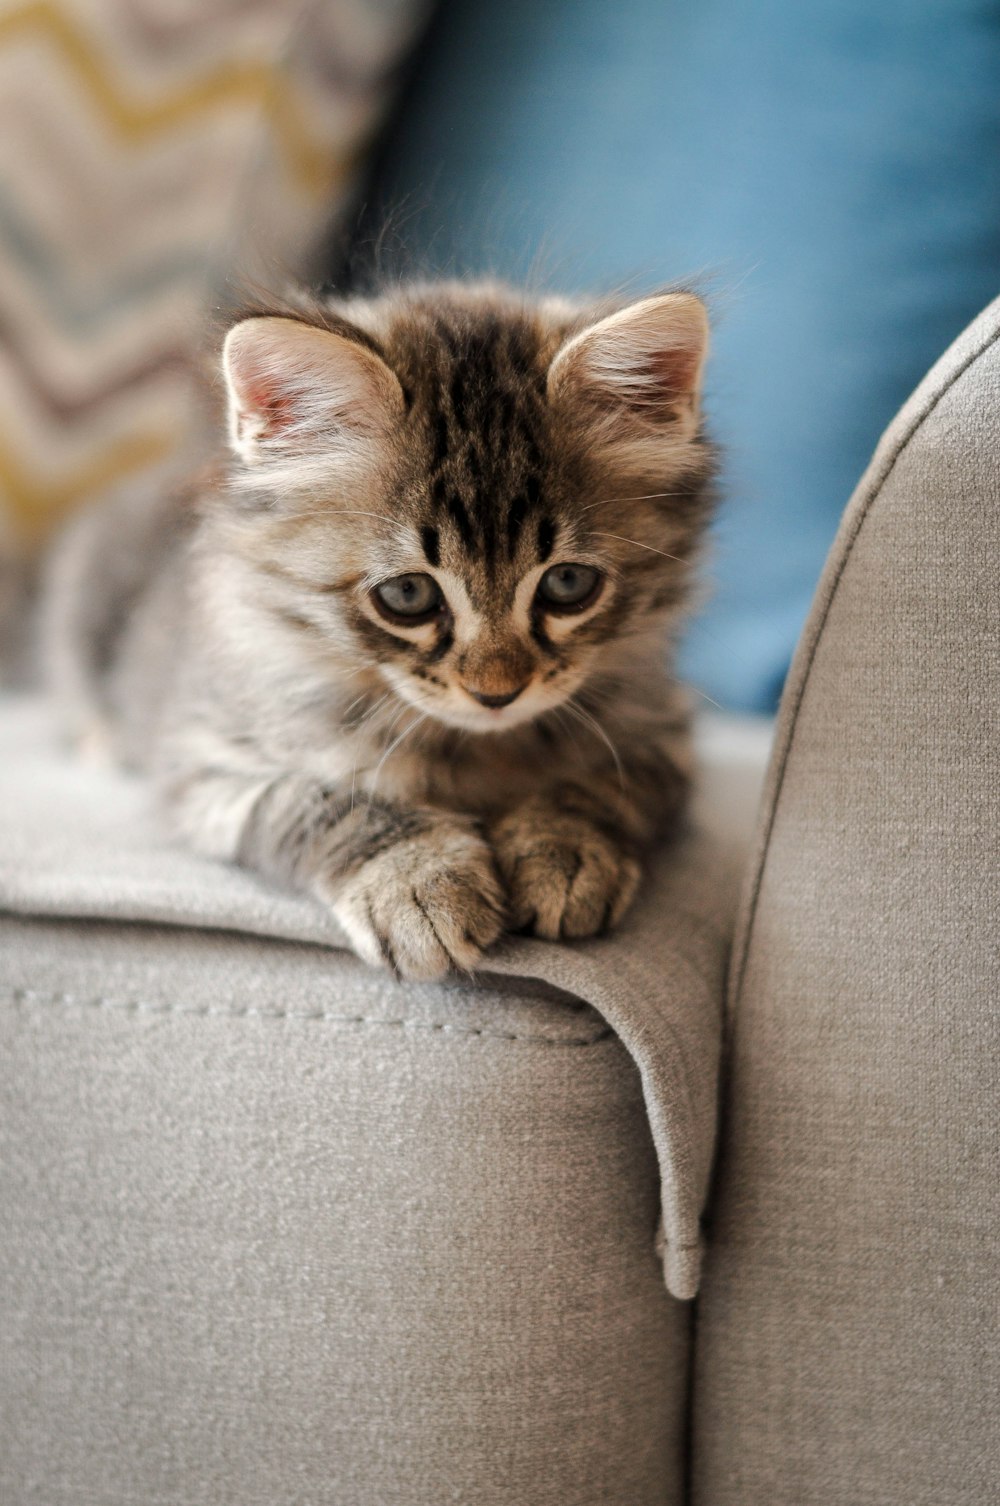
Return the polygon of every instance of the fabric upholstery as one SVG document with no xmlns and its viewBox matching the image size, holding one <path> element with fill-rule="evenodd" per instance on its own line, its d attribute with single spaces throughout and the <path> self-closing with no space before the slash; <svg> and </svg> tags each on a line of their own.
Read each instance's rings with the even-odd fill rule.
<svg viewBox="0 0 1000 1506">
<path fill-rule="evenodd" d="M 80 766 L 57 747 L 49 707 L 11 699 L 0 710 L 0 1200 L 0 1293 L 5 1361 L 0 1380 L 0 1498 L 11 1503 L 266 1506 L 291 1498 L 322 1506 L 437 1506 L 447 1498 L 487 1506 L 671 1506 L 682 1501 L 690 1307 L 666 1294 L 653 1240 L 662 1203 L 670 1287 L 689 1296 L 697 1279 L 698 1218 L 712 1150 L 723 968 L 760 760 L 755 753 L 738 820 L 708 779 L 690 836 L 659 868 L 619 937 L 568 947 L 512 940 L 481 979 L 435 987 L 398 984 L 347 956 L 320 908 L 172 848 L 156 831 L 141 783 Z"/>
<path fill-rule="evenodd" d="M 661 1163 L 666 1281 L 674 1295 L 688 1299 L 696 1291 L 700 1261 L 699 1219 L 713 1150 L 722 976 L 744 845 L 740 831 L 721 826 L 713 811 L 710 779 L 687 837 L 660 854 L 627 921 L 614 935 L 565 948 L 518 937 L 491 952 L 490 970 L 544 981 L 584 999 L 602 1013 L 635 1059 L 641 1073 L 652 1132 Z M 22 914 L 168 923 L 343 945 L 343 936 L 331 914 L 312 900 L 276 890 L 247 872 L 199 859 L 167 840 L 156 820 L 143 782 L 111 770 L 89 769 L 58 746 L 52 709 L 30 697 L 11 698 L 0 724 L 0 909 Z"/>
<path fill-rule="evenodd" d="M 798 655 L 780 720 L 760 849 L 733 963 L 723 1135 L 695 1362 L 694 1501 L 697 1506 L 979 1506 L 996 1498 L 1000 1479 L 1000 1265 L 1000 1044 L 997 853 L 1000 848 L 1000 788 L 996 728 L 1000 535 L 1000 302 L 993 304 L 938 363 L 888 431 L 846 514 Z"/>
<path fill-rule="evenodd" d="M 293 1499 L 321 1506 L 436 1506 L 443 1500 L 554 1506 L 603 1500 L 633 1506 L 677 1501 L 690 1308 L 666 1296 L 653 1250 L 658 1178 L 636 1069 L 601 1019 L 563 995 L 529 985 L 447 989 L 392 985 L 350 958 L 321 948 L 172 930 L 10 921 L 4 926 L 2 1182 L 3 1394 L 0 1406 L 0 1497 L 11 1505 L 268 1506 Z"/>
</svg>

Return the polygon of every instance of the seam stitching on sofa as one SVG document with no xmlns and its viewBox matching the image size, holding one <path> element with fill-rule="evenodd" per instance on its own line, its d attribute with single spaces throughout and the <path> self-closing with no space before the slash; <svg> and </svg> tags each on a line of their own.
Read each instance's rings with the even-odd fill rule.
<svg viewBox="0 0 1000 1506">
<path fill-rule="evenodd" d="M 585 1047 L 601 1043 L 615 1034 L 610 1026 L 591 1037 L 563 1039 L 534 1034 L 525 1034 L 454 1025 L 442 1022 L 424 1022 L 403 1018 L 389 1019 L 359 1015 L 341 1015 L 325 1010 L 302 1011 L 248 1007 L 186 1007 L 135 1000 L 114 1000 L 99 996 L 85 998 L 65 993 L 46 994 L 32 989 L 14 989 L 10 996 L 14 1003 L 37 1004 L 57 1004 L 135 1014 L 169 1014 L 202 1017 L 282 1019 L 325 1022 L 350 1026 L 370 1025 L 559 1047 Z"/>
<path fill-rule="evenodd" d="M 799 677 L 789 721 L 789 728 L 781 754 L 753 885 L 748 903 L 737 974 L 729 991 L 728 1023 L 725 1032 L 730 1035 L 740 1002 L 760 892 L 780 796 L 811 669 L 845 570 L 864 523 L 899 461 L 922 426 L 953 387 L 966 373 L 1000 338 L 1000 329 L 996 329 L 985 342 L 973 351 L 938 392 L 933 395 L 901 438 L 896 449 L 888 459 L 859 515 L 853 530 L 847 539 L 801 673 Z"/>
</svg>

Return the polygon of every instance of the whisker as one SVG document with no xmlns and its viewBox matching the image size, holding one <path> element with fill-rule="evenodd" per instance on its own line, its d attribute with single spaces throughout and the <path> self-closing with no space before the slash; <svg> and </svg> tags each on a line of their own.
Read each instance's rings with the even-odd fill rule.
<svg viewBox="0 0 1000 1506">
<path fill-rule="evenodd" d="M 378 779 L 381 771 L 388 758 L 402 742 L 418 728 L 429 719 L 428 713 L 422 713 L 416 721 L 408 725 L 389 745 L 383 753 L 373 773 L 370 794 L 373 798 L 377 792 Z"/>
<path fill-rule="evenodd" d="M 371 729 L 371 722 L 393 692 L 387 690 L 374 704 L 368 711 L 354 730 L 356 738 L 356 748 L 352 771 L 350 809 L 351 813 L 355 810 L 358 766 L 363 750 L 361 734 L 367 734 Z"/>
<path fill-rule="evenodd" d="M 569 709 L 568 704 L 564 702 L 558 706 L 552 708 L 545 714 L 550 716 L 556 721 L 563 736 L 568 737 L 572 744 L 573 752 L 579 757 L 580 744 L 574 725 L 568 720 L 564 721 L 564 715 Z"/>
<path fill-rule="evenodd" d="M 597 681 L 588 681 L 581 690 L 576 693 L 577 704 L 585 709 L 595 712 L 599 709 L 613 716 L 616 721 L 621 721 L 621 686 L 617 683 Z"/>
<path fill-rule="evenodd" d="M 390 738 L 396 726 L 408 709 L 408 703 L 400 699 L 400 703 L 385 728 L 379 730 L 385 738 Z"/>
<path fill-rule="evenodd" d="M 614 761 L 621 789 L 625 791 L 625 775 L 621 759 L 616 748 L 596 717 L 582 707 L 571 698 L 564 703 L 567 709 L 580 718 L 583 723 L 603 741 L 611 754 Z"/>
<path fill-rule="evenodd" d="M 392 698 L 393 694 L 392 690 L 386 690 L 368 709 L 353 731 L 357 733 L 368 730 L 378 714 L 388 701 Z"/>
<path fill-rule="evenodd" d="M 687 684 L 686 688 L 692 691 L 720 711 L 724 711 L 726 709 L 706 693 L 694 685 Z"/>
<path fill-rule="evenodd" d="M 684 565 L 689 565 L 692 561 L 686 560 L 650 545 L 613 533 L 603 530 L 594 530 L 601 536 L 613 538 L 636 547 L 642 548 Z"/>
<path fill-rule="evenodd" d="M 678 491 L 665 491 L 663 492 L 623 497 L 615 497 L 602 499 L 586 505 L 581 511 L 586 511 L 606 505 L 632 502 L 642 500 L 667 499 L 680 496 Z"/>
<path fill-rule="evenodd" d="M 368 693 L 366 690 L 357 697 L 348 705 L 342 713 L 342 718 L 346 721 L 350 714 L 360 703 L 364 701 Z"/>
<path fill-rule="evenodd" d="M 367 752 L 367 742 L 364 747 L 359 747 L 355 759 L 352 776 L 351 811 L 355 808 L 356 787 L 358 767 L 362 752 Z M 386 733 L 387 736 L 391 735 L 393 729 L 406 709 L 405 702 L 395 708 L 395 712 L 391 717 Z M 365 727 L 366 732 L 378 730 L 370 726 L 374 716 L 370 716 Z M 379 704 L 380 708 L 393 692 L 387 692 Z M 373 797 L 375 791 L 374 783 L 368 794 Z M 381 761 L 378 766 L 380 769 Z"/>
<path fill-rule="evenodd" d="M 324 508 L 301 512 L 290 512 L 286 518 L 280 521 L 293 523 L 318 518 L 325 518 L 335 516 L 363 516 L 384 521 L 395 522 L 399 521 L 390 515 L 356 509 L 328 509 Z"/>
</svg>

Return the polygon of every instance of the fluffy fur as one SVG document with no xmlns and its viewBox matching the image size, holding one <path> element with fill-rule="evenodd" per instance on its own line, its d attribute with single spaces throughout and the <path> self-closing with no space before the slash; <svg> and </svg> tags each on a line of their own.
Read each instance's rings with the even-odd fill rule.
<svg viewBox="0 0 1000 1506">
<path fill-rule="evenodd" d="M 582 308 L 554 299 L 531 300 L 496 286 L 417 285 L 372 299 L 316 302 L 239 319 L 226 336 L 222 359 L 232 457 L 186 496 L 153 508 L 136 497 L 76 522 L 52 562 L 46 659 L 82 731 L 100 725 L 120 758 L 153 774 L 171 824 L 197 850 L 309 892 L 334 909 L 359 955 L 414 979 L 472 967 L 506 927 L 572 939 L 614 926 L 636 892 L 643 849 L 675 823 L 689 779 L 688 710 L 671 676 L 669 646 L 707 517 L 711 453 L 702 435 L 697 401 L 708 326 L 699 300 L 677 292 L 616 308 Z"/>
</svg>

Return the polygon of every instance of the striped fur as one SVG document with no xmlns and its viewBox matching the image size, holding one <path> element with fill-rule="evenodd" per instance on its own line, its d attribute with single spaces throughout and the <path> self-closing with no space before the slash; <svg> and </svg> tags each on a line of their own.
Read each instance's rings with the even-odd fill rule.
<svg viewBox="0 0 1000 1506">
<path fill-rule="evenodd" d="M 698 421 L 698 388 L 706 338 L 704 312 L 691 295 L 673 294 L 619 309 L 528 299 L 502 287 L 437 284 L 401 290 L 368 300 L 308 302 L 238 321 L 226 338 L 223 365 L 230 401 L 231 468 L 217 467 L 187 498 L 155 507 L 136 497 L 77 524 L 53 560 L 47 637 L 49 666 L 82 728 L 100 718 L 120 757 L 154 773 L 173 824 L 195 848 L 313 893 L 335 910 L 360 956 L 410 977 L 437 977 L 451 967 L 470 968 L 506 925 L 557 938 L 589 935 L 618 922 L 637 888 L 642 851 L 676 822 L 689 777 L 686 701 L 672 679 L 668 651 L 708 516 L 711 455 Z"/>
</svg>

